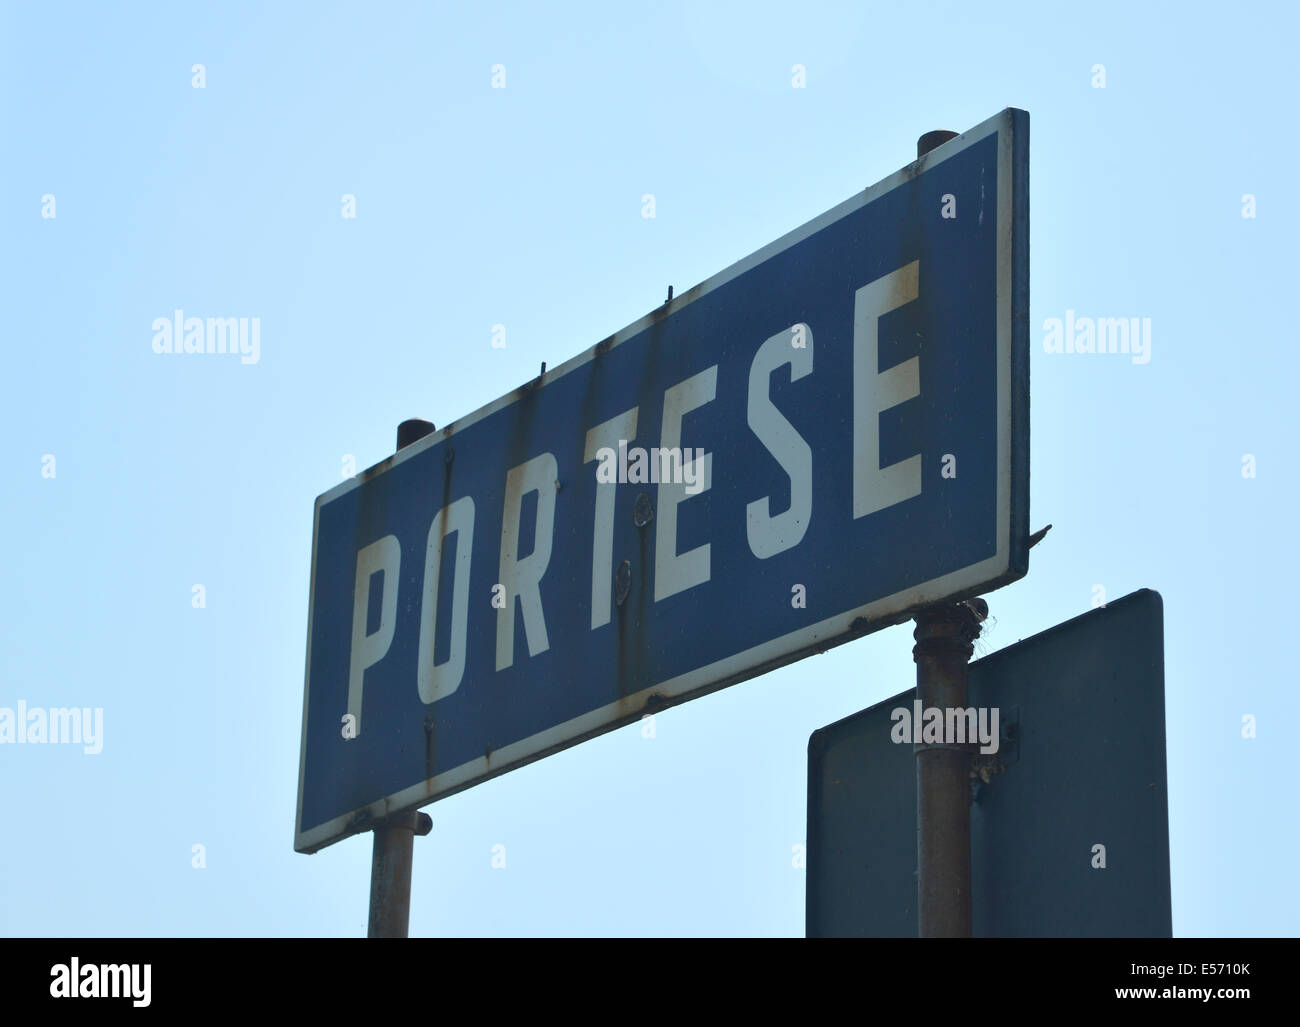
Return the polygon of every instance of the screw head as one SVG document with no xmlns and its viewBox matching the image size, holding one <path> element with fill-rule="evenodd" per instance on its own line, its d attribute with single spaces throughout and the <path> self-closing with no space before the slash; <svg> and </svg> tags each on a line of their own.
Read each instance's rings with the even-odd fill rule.
<svg viewBox="0 0 1300 1027">
<path fill-rule="evenodd" d="M 630 561 L 623 560 L 616 571 L 615 578 L 615 601 L 617 606 L 623 605 L 630 591 L 631 579 Z"/>
<path fill-rule="evenodd" d="M 634 503 L 633 514 L 633 521 L 638 528 L 643 527 L 654 519 L 654 511 L 648 494 L 643 492 L 638 494 Z"/>
</svg>

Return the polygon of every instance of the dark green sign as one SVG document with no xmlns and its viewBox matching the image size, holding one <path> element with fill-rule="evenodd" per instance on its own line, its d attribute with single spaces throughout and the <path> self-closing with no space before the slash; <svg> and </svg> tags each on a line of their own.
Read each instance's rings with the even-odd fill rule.
<svg viewBox="0 0 1300 1027">
<path fill-rule="evenodd" d="M 969 701 L 976 711 L 998 712 L 997 752 L 974 756 L 971 817 L 973 935 L 985 937 L 1168 936 L 1172 935 L 1165 744 L 1162 602 L 1158 592 L 1142 590 L 977 661 L 970 666 Z M 809 737 L 807 936 L 916 937 L 916 789 L 911 720 L 916 690 L 911 690 L 815 732 Z"/>
</svg>

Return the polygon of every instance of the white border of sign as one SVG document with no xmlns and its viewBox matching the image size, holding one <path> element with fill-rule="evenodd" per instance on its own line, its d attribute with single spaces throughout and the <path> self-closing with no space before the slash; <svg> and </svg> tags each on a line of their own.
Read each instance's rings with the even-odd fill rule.
<svg viewBox="0 0 1300 1027">
<path fill-rule="evenodd" d="M 314 511 L 313 542 L 295 849 L 308 853 L 372 826 L 374 822 L 395 812 L 418 807 L 639 718 L 653 696 L 659 697 L 655 710 L 705 694 L 865 634 L 855 623 L 864 618 L 870 631 L 904 619 L 906 611 L 951 598 L 956 599 L 1017 578 L 1012 561 L 1018 527 L 1012 514 L 1013 415 L 1026 419 L 1020 429 L 1027 439 L 1027 410 L 1016 411 L 1012 389 L 1013 243 L 1027 246 L 1027 223 L 1022 241 L 1013 239 L 1014 115 L 1023 113 L 1008 109 L 938 147 L 911 164 L 745 258 L 671 301 L 669 314 L 676 311 L 995 132 L 1000 132 L 998 155 L 997 294 L 997 550 L 993 557 L 895 594 L 807 626 L 737 654 L 664 681 L 395 793 L 303 832 L 301 823 L 316 577 L 316 547 L 321 507 L 521 398 L 518 389 L 400 451 L 356 477 L 343 482 L 317 498 Z M 545 373 L 535 387 L 542 387 L 593 360 L 596 355 L 637 335 L 664 314 L 647 315 L 598 345 Z M 1027 475 L 1027 452 L 1022 458 Z"/>
</svg>

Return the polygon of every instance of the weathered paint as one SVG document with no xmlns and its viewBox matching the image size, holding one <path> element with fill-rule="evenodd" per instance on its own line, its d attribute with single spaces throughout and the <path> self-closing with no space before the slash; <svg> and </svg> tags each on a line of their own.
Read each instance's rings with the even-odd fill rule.
<svg viewBox="0 0 1300 1027">
<path fill-rule="evenodd" d="M 296 847 L 309 852 L 348 834 L 354 812 L 410 809 L 629 722 L 651 707 L 666 708 L 897 622 L 920 605 L 977 594 L 1021 576 L 1027 568 L 1027 115 L 1009 110 L 650 313 L 636 323 L 317 499 Z M 635 445 L 650 449 L 660 441 L 666 391 L 716 369 L 711 401 L 685 409 L 680 445 L 705 449 L 712 466 L 711 488 L 682 500 L 676 553 L 711 546 L 707 579 L 655 598 L 657 531 L 666 518 L 657 486 L 615 486 L 612 575 L 626 565 L 625 594 L 604 625 L 592 626 L 594 464 L 583 461 L 586 431 L 634 408 L 639 411 Z M 880 372 L 916 359 L 921 394 L 879 415 L 878 467 L 893 466 L 915 451 L 933 472 L 920 495 L 856 516 L 848 490 L 859 469 L 853 443 L 856 290 L 919 260 L 919 298 L 879 317 Z M 465 676 L 458 690 L 425 706 L 416 691 L 413 666 L 424 549 L 432 516 L 462 495 L 475 499 L 472 546 Z M 544 453 L 556 459 L 554 546 L 539 587 L 549 648 L 531 655 L 514 596 L 508 597 L 516 624 L 513 664 L 496 670 L 497 613 L 488 602 L 498 571 L 503 509 L 534 494 L 506 497 L 507 472 Z M 760 558 L 747 540 L 746 505 L 766 494 L 776 517 L 794 486 L 748 421 L 747 382 L 758 348 L 796 323 L 809 326 L 815 349 L 811 372 L 795 381 L 790 361 L 769 376 L 768 398 L 811 451 L 812 512 L 797 545 Z M 362 735 L 342 742 L 337 729 L 352 628 L 356 552 L 391 533 L 401 546 L 396 630 L 388 650 L 362 675 Z M 988 184 L 987 210 L 973 199 L 966 220 L 940 222 L 938 194 L 956 187 L 976 196 Z M 937 479 L 938 456 L 958 449 L 966 473 L 947 483 Z M 791 607 L 791 582 L 808 585 L 807 607 Z M 634 503 L 644 490 L 655 518 L 634 517 Z M 437 608 L 453 585 L 444 573 Z"/>
</svg>

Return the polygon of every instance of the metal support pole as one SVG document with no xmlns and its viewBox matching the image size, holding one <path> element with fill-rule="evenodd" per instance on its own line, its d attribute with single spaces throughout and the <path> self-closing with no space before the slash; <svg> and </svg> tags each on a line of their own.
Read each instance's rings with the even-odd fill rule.
<svg viewBox="0 0 1300 1027">
<path fill-rule="evenodd" d="M 942 742 L 914 744 L 917 786 L 918 930 L 920 937 L 971 937 L 969 746 Z M 988 607 L 982 599 L 926 609 L 916 615 L 914 658 L 917 668 L 917 694 L 922 710 L 967 706 L 967 666 Z M 958 135 L 950 130 L 933 130 L 917 139 L 917 159 Z"/>
<path fill-rule="evenodd" d="M 408 934 L 414 836 L 428 834 L 432 827 L 431 817 L 422 812 L 415 811 L 396 816 L 377 824 L 373 830 L 374 839 L 372 859 L 368 936 L 372 938 L 406 938 Z"/>
<path fill-rule="evenodd" d="M 918 925 L 920 937 L 971 937 L 970 800 L 970 743 L 943 742 L 914 744 L 917 787 L 918 868 Z M 917 668 L 917 694 L 922 710 L 967 707 L 967 665 L 989 607 L 982 599 L 925 609 L 916 615 L 914 658 Z"/>
<path fill-rule="evenodd" d="M 432 829 L 432 819 L 424 812 L 413 811 L 400 814 L 375 824 L 373 831 L 373 842 L 368 934 L 369 938 L 406 938 L 408 934 L 414 837 L 427 835 Z M 430 421 L 411 419 L 398 424 L 397 449 L 401 449 L 433 432 L 436 428 Z"/>
</svg>

